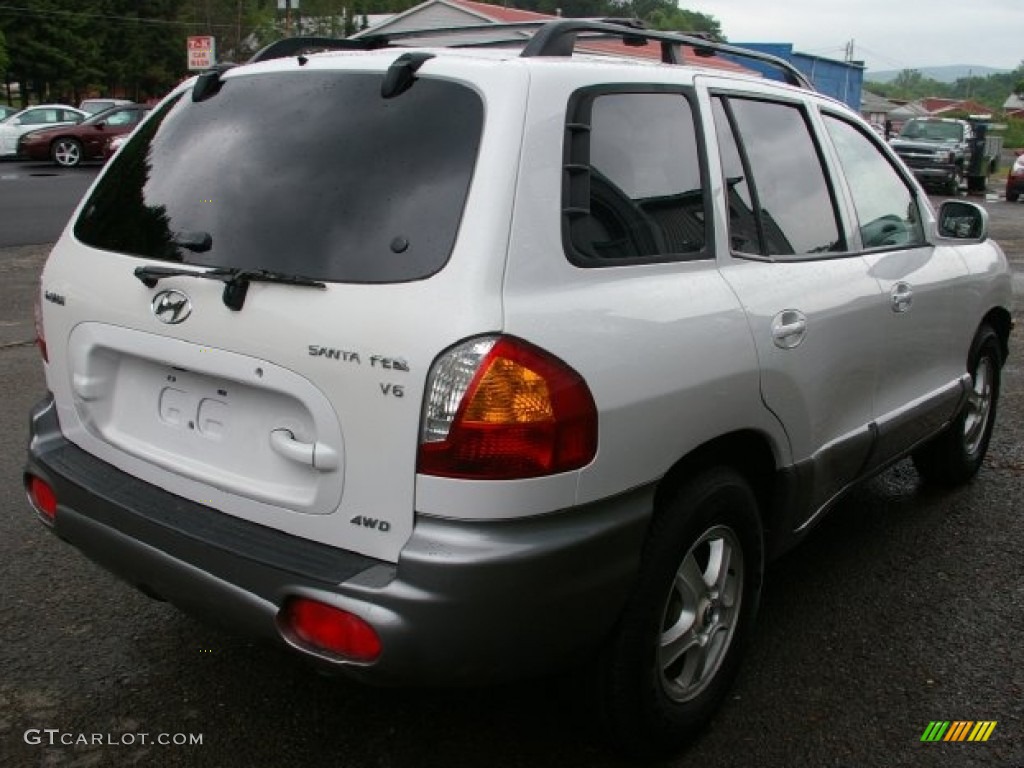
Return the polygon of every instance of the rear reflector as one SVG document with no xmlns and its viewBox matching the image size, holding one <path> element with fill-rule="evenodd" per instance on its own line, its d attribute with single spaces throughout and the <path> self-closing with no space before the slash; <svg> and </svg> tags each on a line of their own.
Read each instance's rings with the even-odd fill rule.
<svg viewBox="0 0 1024 768">
<path fill-rule="evenodd" d="M 358 616 L 327 604 L 307 598 L 291 598 L 282 609 L 279 618 L 283 628 L 293 642 L 315 652 L 325 653 L 342 659 L 365 663 L 373 662 L 380 656 L 382 648 L 380 639 L 373 627 Z"/>
<path fill-rule="evenodd" d="M 55 492 L 50 485 L 37 476 L 27 474 L 25 483 L 27 493 L 30 503 L 45 522 L 52 524 L 55 520 L 57 509 L 57 500 Z"/>
</svg>

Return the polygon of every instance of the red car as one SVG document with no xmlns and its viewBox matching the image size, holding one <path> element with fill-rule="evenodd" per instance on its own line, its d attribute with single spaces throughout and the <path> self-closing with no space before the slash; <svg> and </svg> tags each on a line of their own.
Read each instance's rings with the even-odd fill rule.
<svg viewBox="0 0 1024 768">
<path fill-rule="evenodd" d="M 108 146 L 112 138 L 131 132 L 149 111 L 149 107 L 134 104 L 125 106 L 118 106 L 96 114 L 80 123 L 33 131 L 20 136 L 17 155 L 33 160 L 46 160 L 51 159 L 59 165 L 66 167 L 74 167 L 84 160 L 101 160 L 109 156 Z"/>
<path fill-rule="evenodd" d="M 1018 149 L 1016 159 L 1007 176 L 1006 193 L 1006 200 L 1010 202 L 1016 202 L 1024 190 L 1024 154 Z"/>
</svg>

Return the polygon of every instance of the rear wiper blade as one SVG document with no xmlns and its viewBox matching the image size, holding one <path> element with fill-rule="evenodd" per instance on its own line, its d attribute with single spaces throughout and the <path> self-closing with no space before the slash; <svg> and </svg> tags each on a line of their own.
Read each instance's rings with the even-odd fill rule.
<svg viewBox="0 0 1024 768">
<path fill-rule="evenodd" d="M 284 284 L 323 288 L 327 287 L 324 282 L 306 276 L 261 269 L 253 270 L 237 270 L 236 277 L 258 282 L 272 282 Z"/>
<path fill-rule="evenodd" d="M 134 275 L 148 287 L 153 289 L 162 278 L 181 276 L 218 280 L 224 283 L 223 302 L 230 310 L 237 311 L 242 309 L 251 282 L 267 282 L 325 289 L 326 283 L 309 277 L 262 269 L 215 268 L 204 271 L 196 271 L 182 268 L 157 266 L 144 266 L 134 269 Z"/>
</svg>

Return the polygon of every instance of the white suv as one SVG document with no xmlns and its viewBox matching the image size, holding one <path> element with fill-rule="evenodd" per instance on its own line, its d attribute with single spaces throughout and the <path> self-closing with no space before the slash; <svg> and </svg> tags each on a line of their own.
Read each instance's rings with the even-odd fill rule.
<svg viewBox="0 0 1024 768">
<path fill-rule="evenodd" d="M 609 734 L 640 752 L 672 750 L 703 725 L 726 693 L 753 625 L 766 560 L 797 541 L 852 484 L 911 454 L 925 481 L 960 484 L 975 476 L 989 443 L 1010 327 L 1011 282 L 1004 254 L 987 238 L 985 210 L 968 202 L 946 201 L 936 213 L 903 164 L 865 122 L 776 62 L 795 86 L 733 71 L 676 64 L 680 45 L 710 56 L 738 51 L 708 42 L 608 23 L 564 20 L 541 26 L 526 40 L 522 28 L 489 27 L 486 46 L 395 48 L 412 35 L 337 42 L 349 50 L 304 55 L 288 40 L 245 66 L 204 74 L 173 92 L 135 132 L 89 192 L 47 262 L 41 283 L 39 335 L 50 396 L 34 410 L 26 482 L 32 505 L 56 534 L 143 591 L 246 633 L 267 637 L 367 681 L 457 684 L 585 666 L 598 677 Z M 614 55 L 659 45 L 664 62 Z"/>
</svg>

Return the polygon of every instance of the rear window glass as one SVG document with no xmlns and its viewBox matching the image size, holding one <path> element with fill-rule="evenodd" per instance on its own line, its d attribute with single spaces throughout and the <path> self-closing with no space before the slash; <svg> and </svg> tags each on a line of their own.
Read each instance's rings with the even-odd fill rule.
<svg viewBox="0 0 1024 768">
<path fill-rule="evenodd" d="M 420 78 L 411 89 L 390 100 L 380 97 L 382 75 L 324 72 L 227 77 L 219 93 L 195 103 L 188 92 L 159 110 L 123 147 L 85 205 L 74 234 L 87 245 L 146 258 L 208 266 L 272 270 L 338 282 L 397 282 L 424 278 L 443 268 L 453 247 L 475 163 L 483 122 L 483 104 L 475 91 L 456 83 Z"/>
</svg>

